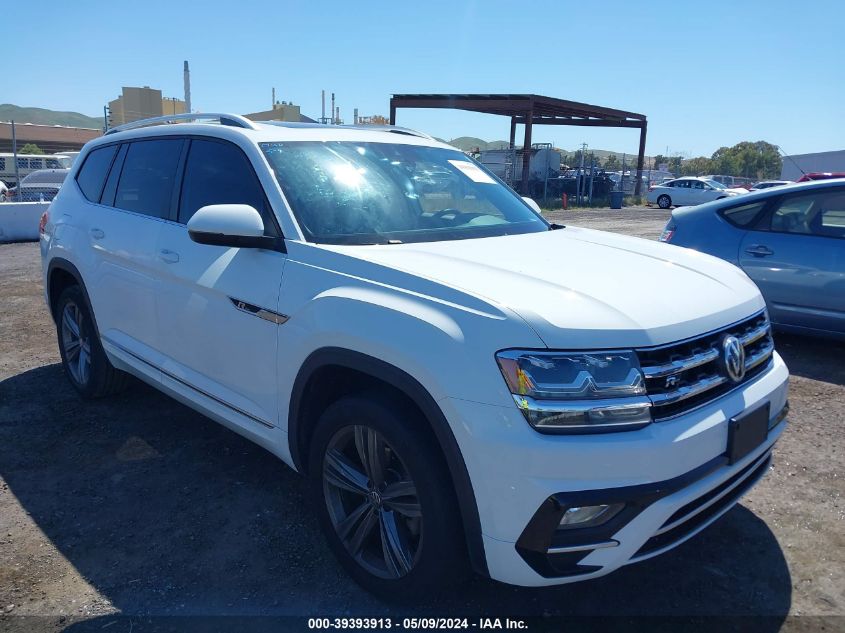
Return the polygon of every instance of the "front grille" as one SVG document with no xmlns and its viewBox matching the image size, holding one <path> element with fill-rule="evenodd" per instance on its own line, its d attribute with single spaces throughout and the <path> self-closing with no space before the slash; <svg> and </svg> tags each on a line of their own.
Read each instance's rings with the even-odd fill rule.
<svg viewBox="0 0 845 633">
<path fill-rule="evenodd" d="M 764 373 L 771 363 L 774 349 L 770 325 L 764 311 L 748 319 L 722 329 L 678 343 L 652 348 L 637 349 L 637 353 L 645 378 L 647 391 L 653 405 L 653 418 L 658 421 L 674 417 L 711 401 Z M 721 344 L 725 337 L 730 335 L 738 337 L 745 351 L 745 377 L 737 383 L 729 378 L 724 370 L 721 358 Z"/>
<path fill-rule="evenodd" d="M 673 514 L 661 527 L 637 552 L 633 558 L 635 560 L 683 541 L 702 526 L 725 511 L 742 497 L 766 472 L 771 464 L 771 450 L 763 456 L 750 464 L 716 487 L 686 505 Z"/>
</svg>

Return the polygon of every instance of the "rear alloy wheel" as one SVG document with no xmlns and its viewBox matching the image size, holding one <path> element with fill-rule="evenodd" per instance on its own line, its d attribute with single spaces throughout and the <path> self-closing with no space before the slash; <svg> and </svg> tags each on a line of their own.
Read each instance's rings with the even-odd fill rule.
<svg viewBox="0 0 845 633">
<path fill-rule="evenodd" d="M 91 334 L 85 316 L 79 306 L 73 301 L 67 301 L 62 309 L 60 327 L 60 339 L 64 354 L 65 366 L 73 381 L 80 386 L 85 386 L 89 382 L 91 370 Z"/>
<path fill-rule="evenodd" d="M 663 194 L 658 197 L 657 202 L 658 206 L 662 209 L 669 209 L 671 206 L 671 198 L 667 195 Z"/>
<path fill-rule="evenodd" d="M 101 345 L 93 319 L 85 297 L 79 286 L 74 285 L 66 288 L 61 294 L 55 304 L 55 316 L 59 348 L 64 370 L 74 388 L 85 398 L 95 398 L 109 395 L 119 392 L 125 387 L 128 375 L 112 366 Z"/>
<path fill-rule="evenodd" d="M 467 577 L 468 568 L 460 512 L 446 464 L 438 445 L 417 411 L 400 399 L 374 392 L 343 397 L 329 406 L 319 418 L 310 447 L 309 475 L 317 512 L 329 546 L 339 561 L 356 582 L 380 597 L 392 600 L 418 600 L 423 594 L 441 593 Z"/>
</svg>

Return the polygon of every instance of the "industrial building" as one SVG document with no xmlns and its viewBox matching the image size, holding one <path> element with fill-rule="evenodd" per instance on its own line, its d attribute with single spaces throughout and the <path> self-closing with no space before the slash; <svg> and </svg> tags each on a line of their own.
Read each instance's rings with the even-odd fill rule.
<svg viewBox="0 0 845 633">
<path fill-rule="evenodd" d="M 798 180 L 803 174 L 813 172 L 845 172 L 845 149 L 836 151 L 831 151 L 784 156 L 782 165 L 781 180 Z"/>
<path fill-rule="evenodd" d="M 176 98 L 162 97 L 162 91 L 146 86 L 142 87 L 123 87 L 121 96 L 109 102 L 109 128 L 142 119 L 172 114 L 181 114 L 187 111 L 186 102 Z"/>
<path fill-rule="evenodd" d="M 28 143 L 35 144 L 46 153 L 57 153 L 65 151 L 79 151 L 85 143 L 101 135 L 102 129 L 96 129 L 69 127 L 54 125 L 41 125 L 26 123 L 16 123 L 15 130 L 18 150 Z M 12 152 L 12 124 L 7 122 L 0 122 L 0 152 Z"/>
<path fill-rule="evenodd" d="M 299 106 L 292 103 L 284 102 L 274 102 L 272 110 L 261 111 L 243 115 L 248 119 L 255 121 L 277 121 L 317 123 L 314 119 L 301 114 Z"/>
</svg>

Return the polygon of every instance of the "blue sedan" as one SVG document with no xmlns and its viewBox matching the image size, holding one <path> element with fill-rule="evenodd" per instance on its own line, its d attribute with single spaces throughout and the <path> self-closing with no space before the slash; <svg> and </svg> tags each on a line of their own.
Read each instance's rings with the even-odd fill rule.
<svg viewBox="0 0 845 633">
<path fill-rule="evenodd" d="M 742 196 L 675 210 L 660 237 L 661 241 L 701 251 L 724 259 L 742 268 L 759 287 L 766 300 L 771 320 L 781 330 L 845 339 L 845 178 L 778 187 Z"/>
</svg>

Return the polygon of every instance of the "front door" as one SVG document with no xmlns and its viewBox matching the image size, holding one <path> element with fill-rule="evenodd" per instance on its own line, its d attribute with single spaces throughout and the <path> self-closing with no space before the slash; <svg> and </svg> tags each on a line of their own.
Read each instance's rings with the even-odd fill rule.
<svg viewBox="0 0 845 633">
<path fill-rule="evenodd" d="M 266 234 L 279 238 L 280 232 L 251 163 L 241 149 L 232 142 L 210 139 L 191 139 L 188 150 L 178 211 L 164 226 L 159 236 L 156 254 L 160 281 L 157 302 L 159 337 L 166 357 L 162 365 L 163 381 L 178 389 L 188 386 L 253 422 L 274 427 L 277 423 L 277 330 L 284 318 L 277 313 L 280 287 L 286 258 L 284 253 L 270 250 L 203 245 L 193 242 L 188 235 L 186 223 L 198 208 L 212 204 L 235 203 L 251 205 L 262 214 Z"/>
</svg>

